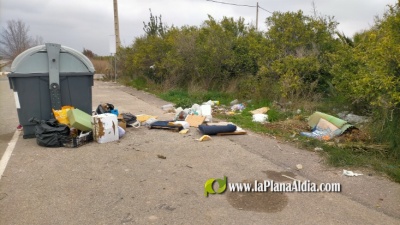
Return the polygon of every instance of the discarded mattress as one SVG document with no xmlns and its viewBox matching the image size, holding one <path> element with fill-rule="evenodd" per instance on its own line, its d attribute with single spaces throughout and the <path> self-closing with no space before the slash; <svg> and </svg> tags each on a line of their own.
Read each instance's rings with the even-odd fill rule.
<svg viewBox="0 0 400 225">
<path fill-rule="evenodd" d="M 203 134 L 210 135 L 216 135 L 219 133 L 226 133 L 235 132 L 237 128 L 235 125 L 231 124 L 228 124 L 223 126 L 215 125 L 210 125 L 212 126 L 206 125 L 199 125 L 199 129 Z"/>
<path fill-rule="evenodd" d="M 309 117 L 308 125 L 312 128 L 312 132 L 300 132 L 300 135 L 326 141 L 331 139 L 342 134 L 346 130 L 353 126 L 346 121 L 330 115 L 320 112 L 316 112 Z"/>
<path fill-rule="evenodd" d="M 321 117 L 318 123 L 314 129 L 313 128 L 312 132 L 300 132 L 301 135 L 304 136 L 313 138 L 321 140 L 329 140 L 341 134 L 341 130 L 337 127 L 331 123 L 326 120 L 322 118 Z"/>
<path fill-rule="evenodd" d="M 341 130 L 340 134 L 341 134 L 345 131 L 353 126 L 346 121 L 336 117 L 320 112 L 317 111 L 309 117 L 308 124 L 310 127 L 314 129 L 320 121 L 321 118 L 329 122 Z"/>
</svg>

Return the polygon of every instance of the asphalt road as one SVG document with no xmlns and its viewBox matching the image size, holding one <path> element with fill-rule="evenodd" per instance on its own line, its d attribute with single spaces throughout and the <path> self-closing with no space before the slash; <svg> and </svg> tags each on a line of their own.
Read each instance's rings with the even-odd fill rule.
<svg viewBox="0 0 400 225">
<path fill-rule="evenodd" d="M 21 133 L 12 154 L 0 182 L 0 224 L 185 224 L 400 224 L 400 185 L 390 181 L 383 176 L 370 171 L 362 170 L 355 171 L 366 175 L 355 177 L 342 177 L 342 168 L 326 167 L 318 153 L 302 150 L 268 137 L 249 132 L 247 135 L 227 136 L 217 136 L 206 142 L 195 141 L 202 135 L 192 128 L 187 135 L 164 130 L 152 130 L 142 127 L 138 129 L 129 128 L 125 136 L 118 141 L 104 144 L 92 143 L 74 149 L 64 148 L 44 148 L 37 145 L 34 139 L 23 139 Z M 227 191 L 223 194 L 204 196 L 204 183 L 211 178 L 222 178 L 228 176 L 228 183 L 259 180 L 273 180 L 277 182 L 292 182 L 288 177 L 317 183 L 326 182 L 340 182 L 342 189 L 341 193 L 240 193 Z M 120 112 L 130 112 L 134 114 L 148 114 L 157 116 L 161 119 L 172 119 L 172 115 L 164 113 L 160 108 L 165 102 L 149 94 L 116 84 L 96 81 L 93 90 L 93 110 L 100 103 L 106 102 L 113 103 Z M 18 123 L 13 95 L 9 88 L 7 78 L 0 77 L 0 97 L 1 101 L 0 154 L 3 155 Z M 303 170 L 296 170 L 296 164 L 302 164 Z"/>
</svg>

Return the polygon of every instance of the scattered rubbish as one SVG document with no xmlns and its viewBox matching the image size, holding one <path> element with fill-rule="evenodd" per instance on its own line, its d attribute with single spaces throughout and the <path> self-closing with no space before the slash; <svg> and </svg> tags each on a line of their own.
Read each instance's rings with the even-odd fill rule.
<svg viewBox="0 0 400 225">
<path fill-rule="evenodd" d="M 302 170 L 303 168 L 302 164 L 297 164 L 296 166 L 297 170 Z"/>
<path fill-rule="evenodd" d="M 288 176 L 284 174 L 280 175 L 286 178 L 290 179 L 294 181 L 299 181 L 299 180 L 292 177 Z"/>
<path fill-rule="evenodd" d="M 46 121 L 44 120 L 40 120 L 36 118 L 31 118 L 30 117 L 29 122 L 34 123 L 36 124 L 35 129 L 35 131 L 36 141 L 38 145 L 46 147 L 63 147 L 63 143 L 66 142 L 70 134 L 70 130 L 68 126 L 67 125 L 58 123 L 56 119 L 50 119 Z"/>
<path fill-rule="evenodd" d="M 201 105 L 205 105 L 214 106 L 215 104 L 215 102 L 211 100 L 210 100 L 206 102 L 201 103 L 203 104 Z"/>
<path fill-rule="evenodd" d="M 232 106 L 236 104 L 238 104 L 239 100 L 238 102 L 238 99 L 236 99 L 230 102 L 231 107 Z"/>
<path fill-rule="evenodd" d="M 319 147 L 315 147 L 314 150 L 315 151 L 323 151 L 323 149 Z"/>
<path fill-rule="evenodd" d="M 310 116 L 309 119 L 308 123 L 311 128 L 312 126 L 312 131 L 310 132 L 300 132 L 300 134 L 304 136 L 326 141 L 330 140 L 335 137 L 340 135 L 345 131 L 353 126 L 346 121 L 339 118 L 334 117 L 330 115 L 319 112 L 316 112 Z"/>
<path fill-rule="evenodd" d="M 204 116 L 192 115 L 188 115 L 185 120 L 187 122 L 188 122 L 191 127 L 197 127 L 202 124 L 205 120 L 206 118 Z"/>
<path fill-rule="evenodd" d="M 59 110 L 52 109 L 53 113 L 53 114 L 55 118 L 59 123 L 69 125 L 69 120 L 67 114 L 68 111 L 75 108 L 72 106 L 61 106 L 63 107 Z"/>
<path fill-rule="evenodd" d="M 303 111 L 301 109 L 297 109 L 296 114 L 299 114 Z"/>
<path fill-rule="evenodd" d="M 181 134 L 187 134 L 189 131 L 189 129 L 184 129 L 179 132 Z"/>
<path fill-rule="evenodd" d="M 140 127 L 140 122 L 138 122 L 137 118 L 138 117 L 134 115 L 128 112 L 129 113 L 122 113 L 118 115 L 118 119 L 120 122 L 120 120 L 126 123 L 125 127 L 126 126 L 132 126 L 136 128 Z"/>
<path fill-rule="evenodd" d="M 118 126 L 122 128 L 123 128 L 124 131 L 126 131 L 127 125 L 127 123 L 124 119 L 122 115 L 123 114 L 119 114 L 117 117 L 118 121 Z"/>
<path fill-rule="evenodd" d="M 124 136 L 126 131 L 121 127 L 119 125 L 118 128 L 119 138 L 122 138 Z"/>
<path fill-rule="evenodd" d="M 92 116 L 93 121 L 93 135 L 95 140 L 99 143 L 105 143 L 115 141 L 119 139 L 119 133 L 117 116 L 115 114 L 107 113 L 103 113 L 105 114 L 101 114 Z"/>
<path fill-rule="evenodd" d="M 235 125 L 231 124 L 226 124 L 228 125 L 199 125 L 199 129 L 203 134 L 210 135 L 216 135 L 219 133 L 224 133 L 235 132 L 237 128 Z"/>
<path fill-rule="evenodd" d="M 271 109 L 268 107 L 263 107 L 252 111 L 250 111 L 253 115 L 258 114 L 265 114 Z"/>
<path fill-rule="evenodd" d="M 111 113 L 117 116 L 119 115 L 119 113 L 118 109 L 113 108 L 115 109 L 110 110 L 110 114 Z"/>
<path fill-rule="evenodd" d="M 156 156 L 161 159 L 166 159 L 166 157 L 162 155 L 157 154 L 159 155 Z"/>
<path fill-rule="evenodd" d="M 153 119 L 155 120 L 159 117 L 155 116 L 143 114 L 139 114 L 141 115 L 136 115 L 136 120 L 140 122 L 141 123 L 143 123 L 149 120 L 149 119 Z"/>
<path fill-rule="evenodd" d="M 75 128 L 71 128 L 71 132 L 69 137 L 64 141 L 63 142 L 64 147 L 68 147 L 73 148 L 79 147 L 93 141 L 93 133 L 92 131 L 86 132 L 87 133 L 82 132 L 78 135 L 75 130 L 76 130 Z"/>
<path fill-rule="evenodd" d="M 352 171 L 347 170 L 343 170 L 343 174 L 342 175 L 353 177 L 354 176 L 359 176 L 364 174 L 355 173 Z"/>
<path fill-rule="evenodd" d="M 200 107 L 201 111 L 201 115 L 205 117 L 205 121 L 208 122 L 212 122 L 212 112 L 211 105 L 201 105 Z"/>
<path fill-rule="evenodd" d="M 182 107 L 178 107 L 180 108 L 175 109 L 175 118 L 173 119 L 183 121 L 185 119 L 188 114 L 189 109 L 185 110 L 182 109 Z"/>
<path fill-rule="evenodd" d="M 173 110 L 174 110 L 174 105 L 172 104 L 165 104 L 167 105 L 163 105 L 161 108 L 163 111 L 170 112 Z"/>
<path fill-rule="evenodd" d="M 341 134 L 349 128 L 354 126 L 350 124 L 346 121 L 336 117 L 323 113 L 317 111 L 309 117 L 308 124 L 311 127 L 315 127 L 318 123 L 321 118 L 322 118 L 333 124 L 333 125 L 337 127 L 341 130 Z"/>
<path fill-rule="evenodd" d="M 326 141 L 331 139 L 341 134 L 341 130 L 339 128 L 325 120 L 326 119 L 321 118 L 316 126 L 313 130 L 312 132 L 301 132 L 300 134 L 307 137 L 315 138 L 320 140 L 324 140 Z"/>
<path fill-rule="evenodd" d="M 206 141 L 211 140 L 211 137 L 208 135 L 204 135 L 198 139 L 195 139 L 198 141 L 203 142 L 201 141 Z"/>
<path fill-rule="evenodd" d="M 344 118 L 344 120 L 348 121 L 349 123 L 353 123 L 357 124 L 361 123 L 365 123 L 369 121 L 368 117 L 363 116 L 359 116 L 354 114 L 349 113 L 351 114 L 347 114 Z"/>
<path fill-rule="evenodd" d="M 189 123 L 185 121 L 176 121 L 172 123 L 175 125 L 176 125 L 180 124 L 183 128 L 184 129 L 189 129 L 190 127 Z"/>
<path fill-rule="evenodd" d="M 264 114 L 254 114 L 252 117 L 252 121 L 255 122 L 263 123 L 267 121 L 268 119 L 268 115 Z"/>
<path fill-rule="evenodd" d="M 201 115 L 201 110 L 200 105 L 197 104 L 193 104 L 190 110 L 191 114 L 196 115 Z"/>
<path fill-rule="evenodd" d="M 69 119 L 69 124 L 73 127 L 82 131 L 91 131 L 92 129 L 92 116 L 83 111 L 79 109 L 72 109 L 67 111 L 68 121 Z"/>
<path fill-rule="evenodd" d="M 143 125 L 144 125 L 148 127 L 152 126 L 150 125 L 152 124 L 157 121 L 158 121 L 158 120 L 154 118 L 150 118 L 144 122 Z"/>
<path fill-rule="evenodd" d="M 101 103 L 103 104 L 99 104 L 95 112 L 98 114 L 111 113 L 111 110 L 114 110 L 114 105 L 109 103 Z"/>
<path fill-rule="evenodd" d="M 246 108 L 245 107 L 243 104 L 242 104 L 236 104 L 232 106 L 231 109 L 233 111 L 241 111 Z"/>
<path fill-rule="evenodd" d="M 247 132 L 240 127 L 232 123 L 228 122 L 221 122 L 217 123 L 207 123 L 208 126 L 223 126 L 232 125 L 236 126 L 236 130 L 232 132 L 220 132 L 216 134 L 217 136 L 232 135 L 243 135 L 247 133 Z"/>
<path fill-rule="evenodd" d="M 183 128 L 184 127 L 180 124 L 174 124 L 174 122 L 172 121 L 156 121 L 152 123 L 151 123 L 149 127 L 149 129 L 161 129 L 170 130 L 178 132 L 182 130 Z"/>
</svg>

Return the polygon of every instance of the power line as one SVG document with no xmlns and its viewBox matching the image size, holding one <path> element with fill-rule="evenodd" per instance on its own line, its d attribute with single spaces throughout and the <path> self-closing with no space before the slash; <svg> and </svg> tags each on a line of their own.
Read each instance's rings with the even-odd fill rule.
<svg viewBox="0 0 400 225">
<path fill-rule="evenodd" d="M 247 5 L 239 4 L 224 2 L 217 1 L 211 0 L 205 0 L 208 1 L 216 3 L 230 5 L 237 6 L 248 7 L 255 8 L 257 7 L 267 12 L 272 14 L 272 12 L 265 9 L 258 5 L 258 6 Z"/>
<path fill-rule="evenodd" d="M 259 8 L 271 14 L 274 14 L 270 11 L 265 9 L 260 6 L 258 6 Z"/>
<path fill-rule="evenodd" d="M 253 7 L 255 8 L 257 6 L 245 5 L 244 5 L 232 3 L 223 2 L 211 0 L 205 0 L 208 1 L 222 4 L 231 5 L 238 6 Z"/>
</svg>

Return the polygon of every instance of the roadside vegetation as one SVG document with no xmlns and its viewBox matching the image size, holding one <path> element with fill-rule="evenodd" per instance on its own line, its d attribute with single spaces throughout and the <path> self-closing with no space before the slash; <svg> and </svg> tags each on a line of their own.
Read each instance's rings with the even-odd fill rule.
<svg viewBox="0 0 400 225">
<path fill-rule="evenodd" d="M 119 81 L 137 88 L 152 92 L 183 107 L 209 100 L 217 100 L 226 105 L 235 98 L 246 104 L 246 108 L 242 113 L 229 116 L 222 113 L 217 116 L 231 121 L 246 129 L 257 131 L 311 150 L 320 147 L 329 164 L 336 166 L 355 167 L 366 167 L 386 174 L 394 180 L 400 183 L 400 29 L 400 2 L 388 7 L 382 16 L 376 18 L 372 27 L 349 38 L 337 30 L 338 23 L 333 17 L 318 15 L 305 15 L 302 11 L 292 12 L 275 12 L 265 20 L 269 30 L 262 32 L 258 31 L 242 19 L 224 18 L 218 22 L 211 16 L 199 26 L 168 27 L 162 23 L 161 16 L 154 16 L 150 11 L 150 21 L 144 24 L 145 35 L 135 39 L 131 46 L 118 49 Z M 349 132 L 331 142 L 323 142 L 299 136 L 298 132 L 307 129 L 305 119 L 315 111 L 321 111 L 335 116 L 339 113 L 345 111 L 368 117 L 369 122 L 357 126 L 359 130 Z M 252 122 L 249 111 L 264 106 L 269 106 L 269 123 L 264 125 Z"/>
</svg>

